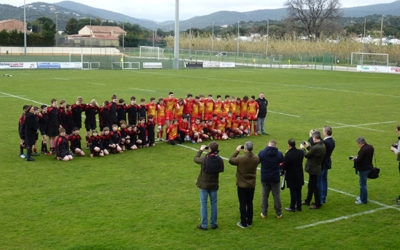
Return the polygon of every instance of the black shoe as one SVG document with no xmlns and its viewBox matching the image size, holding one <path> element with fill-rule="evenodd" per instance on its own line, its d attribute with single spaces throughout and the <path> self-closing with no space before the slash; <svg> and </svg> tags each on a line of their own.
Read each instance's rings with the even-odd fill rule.
<svg viewBox="0 0 400 250">
<path fill-rule="evenodd" d="M 197 228 L 201 230 L 209 230 L 206 228 L 204 228 L 200 225 L 198 225 Z"/>
<path fill-rule="evenodd" d="M 210 227 L 215 230 L 216 229 L 218 228 L 218 224 L 215 224 L 217 225 Z"/>
<path fill-rule="evenodd" d="M 302 208 L 300 207 L 296 209 L 299 213 L 300 212 L 302 211 Z"/>
<path fill-rule="evenodd" d="M 305 201 L 304 201 L 300 204 L 310 206 L 310 203 Z"/>
<path fill-rule="evenodd" d="M 31 157 L 30 157 L 25 160 L 27 161 L 35 161 L 35 159 Z"/>
<path fill-rule="evenodd" d="M 289 208 L 285 208 L 286 211 L 291 212 L 295 212 L 297 210 Z"/>
</svg>

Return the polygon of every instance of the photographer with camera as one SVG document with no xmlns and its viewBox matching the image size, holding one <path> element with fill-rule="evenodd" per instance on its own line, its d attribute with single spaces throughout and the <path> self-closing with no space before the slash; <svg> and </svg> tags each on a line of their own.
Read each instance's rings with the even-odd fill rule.
<svg viewBox="0 0 400 250">
<path fill-rule="evenodd" d="M 229 158 L 229 164 L 237 166 L 236 179 L 237 190 L 240 207 L 240 211 L 241 221 L 236 224 L 240 227 L 245 228 L 253 224 L 253 201 L 256 182 L 256 177 L 257 167 L 260 162 L 258 156 L 253 153 L 253 144 L 251 141 L 247 141 L 244 146 L 238 146 L 235 151 L 233 155 Z M 242 148 L 244 151 L 244 156 L 238 156 Z"/>
<path fill-rule="evenodd" d="M 367 198 L 367 179 L 368 175 L 373 168 L 372 160 L 374 153 L 374 149 L 372 145 L 367 144 L 365 138 L 361 136 L 356 139 L 357 143 L 360 148 L 357 157 L 350 156 L 349 158 L 354 162 L 354 167 L 359 175 L 360 193 L 360 197 L 357 198 L 356 204 L 367 204 L 368 199 Z"/>
<path fill-rule="evenodd" d="M 326 149 L 325 145 L 322 140 L 321 133 L 318 131 L 314 131 L 312 134 L 312 140 L 314 144 L 312 147 L 307 142 L 303 142 L 300 146 L 304 153 L 304 155 L 307 159 L 306 164 L 305 171 L 309 173 L 308 194 L 306 200 L 301 205 L 308 205 L 310 209 L 318 209 L 322 206 L 321 202 L 321 198 L 317 183 L 317 177 L 321 174 L 322 164 L 326 153 Z M 311 206 L 310 205 L 313 195 L 315 199 L 315 204 Z M 306 153 L 306 147 L 308 151 Z"/>
<path fill-rule="evenodd" d="M 398 138 L 399 140 L 397 144 L 393 144 L 391 148 L 391 151 L 393 151 L 397 157 L 397 161 L 399 161 L 399 173 L 400 171 L 400 152 L 399 148 L 400 142 L 400 125 L 396 127 L 396 131 L 399 137 Z M 399 197 L 398 197 L 393 201 L 397 202 L 397 205 L 400 205 L 400 194 Z"/>
<path fill-rule="evenodd" d="M 287 185 L 290 190 L 290 194 L 291 200 L 289 208 L 285 208 L 286 211 L 292 212 L 298 211 L 302 211 L 301 204 L 301 196 L 302 186 L 304 185 L 304 181 L 303 164 L 304 155 L 303 151 L 296 148 L 296 143 L 294 139 L 290 139 L 288 142 L 288 146 L 289 150 L 286 153 L 284 157 L 283 168 L 286 172 L 285 176 Z"/>
<path fill-rule="evenodd" d="M 218 144 L 215 142 L 211 142 L 208 147 L 204 145 L 202 145 L 194 158 L 194 162 L 201 165 L 200 173 L 197 180 L 197 186 L 200 190 L 201 212 L 201 225 L 198 225 L 197 228 L 203 230 L 208 230 L 208 217 L 207 208 L 208 196 L 210 196 L 211 210 L 211 215 L 210 222 L 212 229 L 218 229 L 217 218 L 217 193 L 219 186 L 219 173 L 224 171 L 224 164 L 222 158 L 218 154 Z M 208 148 L 209 152 L 205 157 L 201 157 L 202 153 Z"/>
<path fill-rule="evenodd" d="M 270 140 L 268 145 L 265 149 L 259 152 L 258 156 L 260 160 L 261 164 L 261 172 L 262 194 L 262 211 L 261 216 L 264 220 L 267 216 L 268 208 L 268 201 L 269 195 L 271 191 L 274 199 L 274 206 L 276 214 L 278 219 L 282 219 L 282 214 L 280 194 L 280 165 L 283 161 L 283 154 L 278 150 L 276 140 Z"/>
</svg>

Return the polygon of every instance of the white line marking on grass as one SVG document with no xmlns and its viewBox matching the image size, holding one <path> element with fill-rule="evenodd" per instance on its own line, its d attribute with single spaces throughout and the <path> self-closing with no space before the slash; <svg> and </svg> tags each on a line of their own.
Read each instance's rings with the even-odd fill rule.
<svg viewBox="0 0 400 250">
<path fill-rule="evenodd" d="M 148 89 L 134 88 L 129 88 L 132 90 L 136 90 L 146 92 L 152 92 L 153 93 L 157 91 Z"/>
<path fill-rule="evenodd" d="M 90 84 L 100 86 L 106 86 L 106 84 L 102 83 L 92 82 L 88 82 L 88 84 Z"/>
<path fill-rule="evenodd" d="M 71 80 L 68 78 L 59 78 L 57 77 L 52 79 L 56 80 L 67 81 Z"/>
<path fill-rule="evenodd" d="M 352 127 L 362 129 L 378 132 L 386 132 L 383 130 L 376 129 L 364 127 L 363 126 L 362 124 L 358 125 L 344 124 L 345 123 L 335 122 L 331 122 L 333 121 L 329 122 L 327 121 L 328 123 L 332 123 L 340 125 L 341 126 L 333 127 L 331 128 L 345 128 Z"/>
<path fill-rule="evenodd" d="M 326 224 L 335 222 L 355 217 L 373 213 L 379 211 L 389 209 L 392 207 L 381 207 L 371 210 L 362 212 L 350 215 L 344 216 L 339 217 L 332 219 L 321 221 L 314 223 L 306 225 L 295 227 L 295 229 L 303 229 L 316 226 L 323 224 Z"/>
<path fill-rule="evenodd" d="M 268 112 L 282 115 L 293 117 L 300 118 L 300 116 L 298 115 L 291 114 L 279 112 L 270 110 L 268 110 Z"/>
<path fill-rule="evenodd" d="M 7 95 L 5 96 L 13 97 L 19 99 L 28 101 L 39 104 L 43 105 L 47 105 L 47 104 L 40 102 L 30 99 L 20 96 L 14 95 L 8 93 L 2 92 L 0 92 L 0 94 Z"/>
</svg>

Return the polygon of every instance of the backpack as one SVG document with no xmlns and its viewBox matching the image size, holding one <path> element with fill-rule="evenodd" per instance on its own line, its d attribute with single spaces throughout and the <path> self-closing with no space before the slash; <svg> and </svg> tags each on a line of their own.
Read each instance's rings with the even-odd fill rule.
<svg viewBox="0 0 400 250">
<path fill-rule="evenodd" d="M 218 154 L 218 152 L 211 152 L 205 156 L 202 166 L 202 170 L 206 173 L 210 174 L 223 172 L 224 170 L 224 164 L 222 159 Z"/>
</svg>

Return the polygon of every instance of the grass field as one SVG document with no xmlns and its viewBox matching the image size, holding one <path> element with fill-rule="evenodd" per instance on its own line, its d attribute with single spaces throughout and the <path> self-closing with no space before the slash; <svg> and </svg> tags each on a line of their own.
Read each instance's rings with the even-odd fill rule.
<svg viewBox="0 0 400 250">
<path fill-rule="evenodd" d="M 12 71 L 13 77 L 0 77 L 0 139 L 0 249 L 105 249 L 176 248 L 263 249 L 268 248 L 317 249 L 326 248 L 349 249 L 399 249 L 400 206 L 394 206 L 393 199 L 400 194 L 400 180 L 397 162 L 393 153 L 389 151 L 390 145 L 396 141 L 395 126 L 400 124 L 398 105 L 400 99 L 399 76 L 393 75 L 291 70 L 246 70 L 124 71 Z M 336 143 L 332 168 L 329 172 L 329 188 L 327 202 L 320 210 L 291 213 L 284 213 L 281 220 L 276 219 L 271 196 L 268 219 L 260 219 L 261 193 L 260 176 L 258 172 L 254 204 L 254 226 L 245 230 L 238 228 L 239 214 L 235 180 L 236 169 L 226 162 L 225 172 L 220 176 L 220 190 L 218 194 L 218 219 L 219 229 L 206 231 L 195 229 L 200 222 L 199 190 L 195 185 L 200 167 L 192 162 L 195 152 L 189 148 L 159 144 L 155 147 L 101 158 L 78 158 L 68 163 L 55 161 L 51 156 L 39 156 L 35 162 L 29 164 L 18 157 L 17 122 L 24 104 L 36 104 L 26 99 L 48 104 L 51 98 L 65 99 L 72 104 L 79 95 L 86 101 L 95 98 L 101 102 L 115 94 L 126 99 L 133 95 L 146 98 L 166 96 L 171 89 L 178 98 L 188 94 L 256 95 L 262 90 L 270 102 L 266 125 L 269 136 L 251 137 L 257 153 L 266 146 L 267 140 L 276 139 L 280 150 L 285 152 L 287 139 L 294 138 L 299 142 L 307 138 L 310 129 L 331 125 Z M 361 134 L 375 147 L 377 164 L 381 171 L 381 178 L 368 181 L 369 203 L 361 206 L 353 203 L 359 192 L 358 179 L 347 156 L 356 154 L 358 150 L 355 140 Z M 220 155 L 230 157 L 237 145 L 245 143 L 246 138 L 220 142 Z M 289 207 L 289 189 L 281 193 L 283 207 Z M 200 145 L 184 144 L 199 149 Z M 308 189 L 304 185 L 303 198 Z M 0 75 L 11 72 L 1 71 Z"/>
</svg>

